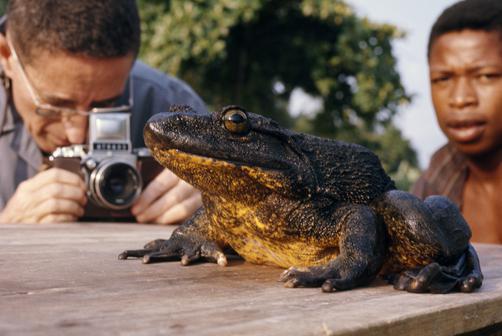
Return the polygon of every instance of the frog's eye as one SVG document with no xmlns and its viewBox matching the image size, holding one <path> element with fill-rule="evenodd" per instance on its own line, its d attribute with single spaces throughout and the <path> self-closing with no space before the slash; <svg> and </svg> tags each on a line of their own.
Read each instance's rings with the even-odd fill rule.
<svg viewBox="0 0 502 336">
<path fill-rule="evenodd" d="M 226 129 L 232 133 L 243 136 L 250 132 L 251 127 L 246 112 L 245 112 L 239 108 L 235 107 L 231 107 L 223 112 L 222 118 L 223 124 Z"/>
</svg>

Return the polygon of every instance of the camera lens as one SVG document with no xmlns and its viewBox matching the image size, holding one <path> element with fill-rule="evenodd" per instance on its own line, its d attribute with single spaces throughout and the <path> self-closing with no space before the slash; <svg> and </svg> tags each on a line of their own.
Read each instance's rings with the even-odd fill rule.
<svg viewBox="0 0 502 336">
<path fill-rule="evenodd" d="M 134 167 L 127 163 L 121 162 L 109 162 L 99 166 L 95 172 L 94 187 L 95 195 L 99 202 L 109 208 L 116 209 L 123 209 L 131 206 L 140 193 L 142 185 L 140 177 L 137 170 Z"/>
</svg>

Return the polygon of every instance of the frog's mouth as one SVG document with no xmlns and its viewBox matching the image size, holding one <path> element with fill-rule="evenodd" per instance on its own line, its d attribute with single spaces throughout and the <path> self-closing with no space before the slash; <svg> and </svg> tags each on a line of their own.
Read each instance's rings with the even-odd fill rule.
<svg viewBox="0 0 502 336">
<path fill-rule="evenodd" d="M 154 157 L 161 164 L 172 171 L 178 176 L 202 191 L 206 191 L 210 193 L 217 192 L 223 188 L 231 192 L 240 192 L 249 191 L 251 186 L 254 189 L 266 189 L 278 191 L 280 190 L 289 189 L 289 182 L 285 175 L 279 170 L 250 166 L 243 163 L 229 161 L 185 152 L 178 149 L 165 149 L 154 146 L 151 150 Z"/>
</svg>

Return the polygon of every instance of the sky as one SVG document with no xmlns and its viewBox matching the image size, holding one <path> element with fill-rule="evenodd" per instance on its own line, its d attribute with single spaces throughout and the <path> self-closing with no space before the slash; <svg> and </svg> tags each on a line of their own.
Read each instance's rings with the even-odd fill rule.
<svg viewBox="0 0 502 336">
<path fill-rule="evenodd" d="M 411 105 L 402 107 L 396 121 L 397 126 L 401 129 L 405 137 L 410 140 L 418 155 L 420 166 L 424 169 L 428 164 L 429 158 L 434 151 L 447 141 L 437 125 L 430 97 L 426 52 L 428 36 L 432 24 L 444 9 L 457 1 L 454 0 L 346 0 L 356 11 L 360 16 L 365 16 L 374 22 L 394 24 L 407 33 L 406 38 L 394 42 L 394 53 L 398 61 L 398 69 L 403 83 L 408 93 L 414 96 Z"/>
</svg>

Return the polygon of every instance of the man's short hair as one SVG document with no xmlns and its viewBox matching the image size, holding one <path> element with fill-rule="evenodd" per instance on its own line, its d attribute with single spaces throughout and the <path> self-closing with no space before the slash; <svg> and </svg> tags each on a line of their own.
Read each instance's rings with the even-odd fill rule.
<svg viewBox="0 0 502 336">
<path fill-rule="evenodd" d="M 427 55 L 430 56 L 430 51 L 435 40 L 446 33 L 460 31 L 465 29 L 480 30 L 489 32 L 494 31 L 498 31 L 502 35 L 502 0 L 462 0 L 445 9 L 435 22 L 430 33 L 427 51 Z"/>
<path fill-rule="evenodd" d="M 24 61 L 28 63 L 32 60 L 35 53 L 42 51 L 54 52 L 63 51 L 73 54 L 98 58 L 122 57 L 131 54 L 136 56 L 139 50 L 140 42 L 140 21 L 137 6 L 135 0 L 9 0 L 6 11 L 7 16 L 6 30 Z"/>
</svg>

